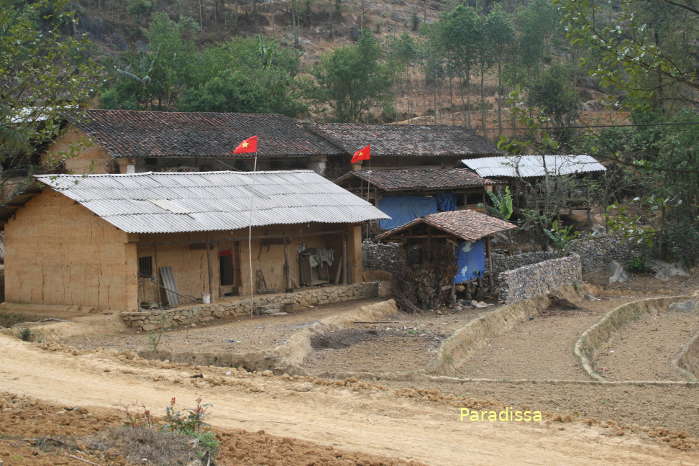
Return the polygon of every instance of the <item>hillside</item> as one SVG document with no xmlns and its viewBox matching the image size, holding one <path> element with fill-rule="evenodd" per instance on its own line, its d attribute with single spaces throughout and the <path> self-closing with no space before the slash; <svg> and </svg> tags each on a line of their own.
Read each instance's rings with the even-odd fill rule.
<svg viewBox="0 0 699 466">
<path fill-rule="evenodd" d="M 80 0 L 75 3 L 78 14 L 78 32 L 84 32 L 98 45 L 101 55 L 116 56 L 129 50 L 142 50 L 148 46 L 145 35 L 149 20 L 157 12 L 164 12 L 175 21 L 188 16 L 201 25 L 194 38 L 199 47 L 205 47 L 237 37 L 261 35 L 274 38 L 282 45 L 300 50 L 302 71 L 318 62 L 321 55 L 342 46 L 354 43 L 363 27 L 370 30 L 384 46 L 406 33 L 417 42 L 425 38 L 419 32 L 424 25 L 434 23 L 452 4 L 446 1 L 394 0 L 383 2 L 363 0 L 325 0 L 248 2 L 208 1 L 131 0 L 127 2 L 108 0 Z M 394 99 L 388 115 L 384 109 L 374 108 L 372 118 L 379 121 L 421 124 L 445 124 L 470 126 L 494 141 L 500 135 L 512 135 L 516 126 L 505 102 L 509 88 L 498 94 L 498 80 L 494 70 L 489 70 L 484 77 L 483 90 L 484 107 L 481 113 L 479 86 L 473 85 L 465 90 L 462 82 L 456 76 L 439 78 L 429 82 L 427 64 L 411 63 L 399 74 L 392 91 Z M 625 122 L 628 115 L 606 110 L 601 103 L 605 96 L 584 83 L 577 83 L 582 105 L 580 120 L 585 124 Z M 525 0 L 511 0 L 499 2 L 510 15 L 531 2 Z M 552 62 L 569 61 L 568 53 L 552 43 L 550 53 Z M 312 112 L 308 117 L 325 120 L 327 115 Z M 488 2 L 470 2 L 485 9 Z M 484 115 L 487 123 L 480 123 Z"/>
</svg>

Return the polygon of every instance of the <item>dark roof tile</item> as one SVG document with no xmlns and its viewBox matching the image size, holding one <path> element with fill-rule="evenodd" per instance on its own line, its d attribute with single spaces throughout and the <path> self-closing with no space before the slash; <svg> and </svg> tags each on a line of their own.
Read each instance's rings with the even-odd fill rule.
<svg viewBox="0 0 699 466">
<path fill-rule="evenodd" d="M 114 110 L 86 110 L 82 116 L 74 121 L 75 125 L 86 132 L 96 143 L 104 147 L 112 157 L 233 157 L 229 152 L 243 140 L 254 135 L 259 135 L 259 156 L 300 156 L 344 154 L 342 150 L 305 128 L 300 122 L 286 116 L 274 114 L 212 113 Z"/>
<path fill-rule="evenodd" d="M 442 125 L 385 125 L 342 123 L 320 123 L 312 126 L 315 131 L 346 151 L 351 153 L 367 144 L 371 144 L 372 156 L 456 156 L 493 155 L 502 153 L 488 140 L 463 127 Z"/>
<path fill-rule="evenodd" d="M 455 211 L 443 212 L 428 215 L 424 217 L 418 218 L 406 224 L 378 235 L 377 239 L 384 240 L 389 238 L 394 235 L 422 224 L 426 224 L 464 240 L 472 242 L 499 232 L 517 228 L 515 225 L 500 219 L 472 210 L 459 210 Z"/>
<path fill-rule="evenodd" d="M 349 172 L 337 179 L 336 182 L 341 185 L 354 177 L 361 179 L 384 191 L 429 191 L 481 187 L 487 184 L 494 184 L 493 182 L 482 178 L 468 169 L 462 168 L 415 167 L 408 168 L 392 168 L 359 170 Z"/>
</svg>

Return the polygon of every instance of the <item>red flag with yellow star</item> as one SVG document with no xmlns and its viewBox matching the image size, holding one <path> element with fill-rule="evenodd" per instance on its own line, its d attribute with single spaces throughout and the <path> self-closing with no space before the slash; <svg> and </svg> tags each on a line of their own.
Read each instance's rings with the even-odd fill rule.
<svg viewBox="0 0 699 466">
<path fill-rule="evenodd" d="M 356 151 L 353 155 L 352 160 L 351 158 L 351 163 L 356 163 L 360 161 L 367 160 L 369 160 L 371 156 L 371 150 L 370 145 L 368 145 L 363 148 Z"/>
<path fill-rule="evenodd" d="M 246 139 L 241 142 L 236 148 L 231 151 L 231 153 L 236 154 L 252 153 L 257 152 L 258 136 L 253 136 Z"/>
</svg>

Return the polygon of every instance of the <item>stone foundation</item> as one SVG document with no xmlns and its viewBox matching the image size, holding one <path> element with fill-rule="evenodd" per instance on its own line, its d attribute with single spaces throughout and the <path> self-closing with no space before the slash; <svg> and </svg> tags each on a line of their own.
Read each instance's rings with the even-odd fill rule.
<svg viewBox="0 0 699 466">
<path fill-rule="evenodd" d="M 219 319 L 226 319 L 250 315 L 250 297 L 241 297 L 210 304 L 201 304 L 173 309 L 122 313 L 121 317 L 127 327 L 140 331 L 146 331 L 202 324 Z M 360 299 L 374 298 L 378 296 L 378 282 L 366 282 L 357 284 L 309 288 L 289 293 L 258 295 L 254 299 L 256 307 L 275 305 L 282 306 L 288 305 L 285 309 L 293 311 L 302 307 L 337 303 Z"/>
<path fill-rule="evenodd" d="M 509 304 L 547 294 L 554 290 L 564 286 L 582 282 L 582 272 L 580 256 L 574 255 L 549 260 L 502 272 L 498 278 L 500 287 L 499 296 L 502 301 Z"/>
</svg>

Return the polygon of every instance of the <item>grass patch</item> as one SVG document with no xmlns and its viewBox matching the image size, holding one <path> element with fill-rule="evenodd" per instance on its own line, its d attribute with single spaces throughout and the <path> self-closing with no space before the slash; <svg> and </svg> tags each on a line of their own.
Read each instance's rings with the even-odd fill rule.
<svg viewBox="0 0 699 466">
<path fill-rule="evenodd" d="M 11 327 L 19 323 L 26 322 L 31 322 L 40 320 L 41 318 L 33 315 L 17 313 L 10 313 L 0 312 L 0 327 Z"/>
</svg>

